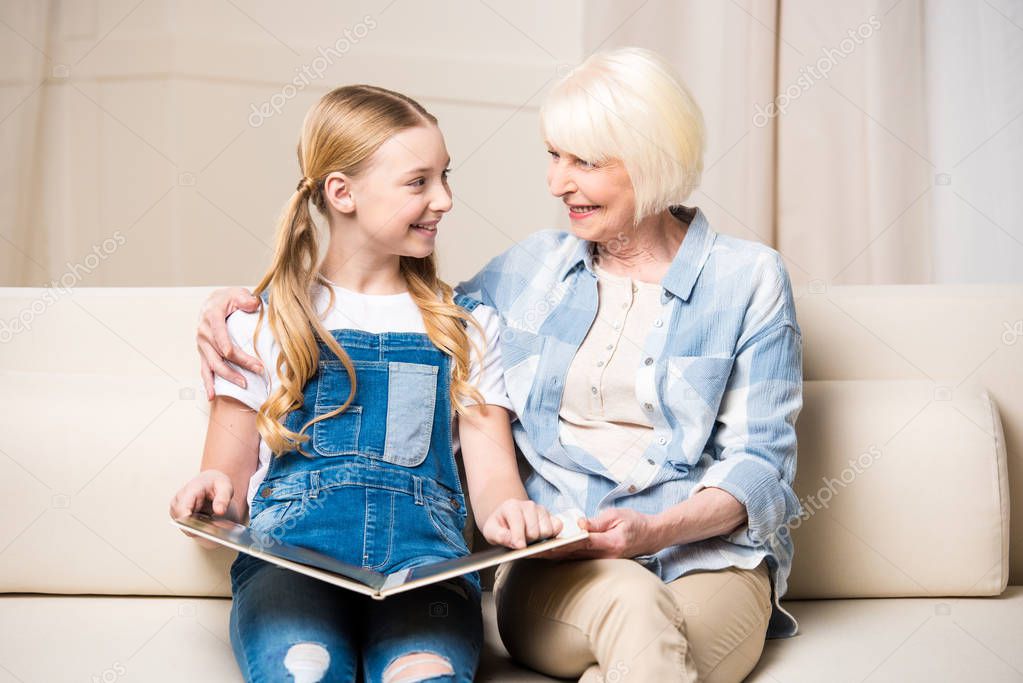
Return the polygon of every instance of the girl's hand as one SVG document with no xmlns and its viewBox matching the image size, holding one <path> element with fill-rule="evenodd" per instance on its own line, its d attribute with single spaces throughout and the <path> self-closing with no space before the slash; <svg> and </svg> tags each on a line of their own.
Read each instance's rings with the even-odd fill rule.
<svg viewBox="0 0 1023 683">
<path fill-rule="evenodd" d="M 656 553 L 668 545 L 662 541 L 664 535 L 657 516 L 645 514 L 626 508 L 610 508 L 604 510 L 594 519 L 580 519 L 579 527 L 589 532 L 588 538 L 578 544 L 574 544 L 544 553 L 539 557 L 555 560 L 608 558 L 633 558 L 638 556 Z"/>
<path fill-rule="evenodd" d="M 562 529 L 562 521 L 551 515 L 547 509 L 529 500 L 507 499 L 494 510 L 481 528 L 481 532 L 487 541 L 494 545 L 501 545 L 511 548 L 523 548 L 531 541 L 549 538 L 557 535 Z"/>
<path fill-rule="evenodd" d="M 183 486 L 172 499 L 170 505 L 170 515 L 172 519 L 177 519 L 205 509 L 222 516 L 227 514 L 233 495 L 233 485 L 230 478 L 225 473 L 211 469 L 202 472 Z M 203 548 L 215 548 L 218 544 L 182 530 L 186 535 L 195 539 Z"/>
<path fill-rule="evenodd" d="M 228 366 L 225 360 L 258 373 L 262 372 L 262 366 L 258 359 L 240 350 L 231 343 L 225 319 L 237 309 L 252 313 L 258 311 L 260 302 L 249 290 L 241 287 L 216 289 L 207 299 L 202 308 L 197 333 L 197 346 L 201 362 L 201 375 L 206 391 L 208 400 L 212 400 L 214 395 L 214 374 L 223 378 L 245 389 L 245 381 L 242 375 Z"/>
</svg>

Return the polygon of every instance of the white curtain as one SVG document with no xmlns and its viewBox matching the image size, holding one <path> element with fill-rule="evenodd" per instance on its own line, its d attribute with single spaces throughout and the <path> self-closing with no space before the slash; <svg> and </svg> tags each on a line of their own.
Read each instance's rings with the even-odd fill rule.
<svg viewBox="0 0 1023 683">
<path fill-rule="evenodd" d="M 822 3 L 808 0 L 786 0 L 781 3 L 781 26 L 779 36 L 779 81 L 775 120 L 778 130 L 778 249 L 802 268 L 790 271 L 793 281 L 809 280 L 812 292 L 832 284 L 928 282 L 932 275 L 928 196 L 936 171 L 929 153 L 922 77 L 924 38 L 920 21 L 921 0 L 864 0 Z"/>
<path fill-rule="evenodd" d="M 928 0 L 924 6 L 926 108 L 928 117 L 928 140 L 933 160 L 942 174 L 931 196 L 934 255 L 934 279 L 939 282 L 1018 282 L 1023 280 L 1023 124 L 1023 1 L 962 2 L 958 0 Z"/>
<path fill-rule="evenodd" d="M 229 5 L 195 6 L 159 0 L 134 5 L 102 0 L 91 3 L 6 3 L 1 10 L 0 145 L 0 285 L 39 285 L 59 277 L 118 229 L 131 233 L 129 243 L 84 282 L 91 285 L 163 285 L 252 281 L 265 265 L 280 194 L 294 174 L 291 149 L 302 111 L 328 84 L 354 78 L 404 88 L 409 84 L 448 121 L 451 148 L 488 171 L 458 177 L 461 212 L 450 220 L 466 237 L 447 244 L 441 256 L 462 265 L 549 224 L 534 117 L 544 82 L 554 77 L 555 65 L 606 47 L 637 45 L 661 52 L 673 62 L 704 109 L 708 135 L 703 185 L 693 198 L 719 231 L 766 243 L 781 251 L 797 289 L 817 291 L 834 284 L 1021 281 L 1023 269 L 1023 0 L 577 0 L 554 7 L 537 0 L 507 7 L 446 2 L 414 15 L 412 6 L 366 0 L 333 9 L 341 25 L 363 10 L 375 16 L 373 33 L 277 118 L 258 130 L 245 123 L 253 103 L 264 101 L 337 36 L 272 3 L 253 3 L 246 15 Z M 517 187 L 524 203 L 514 220 L 504 222 L 507 187 Z"/>
<path fill-rule="evenodd" d="M 36 230 L 41 194 L 40 134 L 46 109 L 45 80 L 61 76 L 60 66 L 47 57 L 50 17 L 49 2 L 6 4 L 0 29 L 5 34 L 0 43 L 0 69 L 3 73 L 3 84 L 0 88 L 0 148 L 4 153 L 0 157 L 0 243 L 0 282 L 7 284 L 40 283 L 49 273 L 49 241 L 44 231 Z"/>
<path fill-rule="evenodd" d="M 1020 281 L 1023 277 L 1023 209 L 1020 188 L 1023 177 L 1023 0 L 960 1 L 956 0 L 748 0 L 715 2 L 653 0 L 627 8 L 628 3 L 588 3 L 585 26 L 587 48 L 636 44 L 655 49 L 670 58 L 700 101 L 708 123 L 707 175 L 695 199 L 720 231 L 763 241 L 782 252 L 795 285 L 818 291 L 832 284 L 879 284 L 975 281 Z"/>
</svg>

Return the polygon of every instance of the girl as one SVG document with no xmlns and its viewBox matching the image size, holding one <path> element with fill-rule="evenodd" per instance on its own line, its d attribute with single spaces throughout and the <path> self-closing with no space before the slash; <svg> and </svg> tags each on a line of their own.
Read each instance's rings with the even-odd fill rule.
<svg viewBox="0 0 1023 683">
<path fill-rule="evenodd" d="M 249 524 L 256 533 L 316 550 L 361 567 L 387 572 L 469 553 L 462 535 L 467 513 L 454 455 L 460 441 L 469 493 L 482 534 L 492 543 L 514 547 L 559 533 L 562 523 L 528 500 L 517 472 L 497 339 L 498 322 L 495 312 L 438 280 L 433 252 L 440 219 L 451 207 L 447 152 L 436 118 L 403 94 L 361 85 L 339 88 L 325 95 L 305 117 L 297 155 L 303 176 L 279 224 L 273 263 L 254 291 L 263 301 L 258 313 L 234 312 L 227 321 L 231 341 L 269 362 L 273 372 L 238 369 L 246 380 L 244 389 L 218 378 L 200 474 L 175 494 L 170 515 L 180 517 L 205 507 Z M 246 680 L 307 682 L 354 680 L 360 667 L 366 680 L 395 683 L 445 677 L 469 682 L 475 673 L 482 639 L 479 577 L 475 574 L 377 601 L 240 554 L 232 566 L 231 641 Z M 321 264 L 310 200 L 327 220 L 330 243 Z"/>
</svg>

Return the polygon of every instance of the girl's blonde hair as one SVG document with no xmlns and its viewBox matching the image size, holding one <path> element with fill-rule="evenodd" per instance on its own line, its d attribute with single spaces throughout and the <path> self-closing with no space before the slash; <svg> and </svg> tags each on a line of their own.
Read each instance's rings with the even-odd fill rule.
<svg viewBox="0 0 1023 683">
<path fill-rule="evenodd" d="M 704 126 L 701 111 L 694 98 L 666 61 L 651 50 L 627 47 L 595 53 L 555 84 L 542 105 L 540 113 L 542 135 L 555 147 L 594 164 L 617 158 L 623 162 L 632 182 L 636 199 L 635 222 L 684 202 L 699 184 L 703 170 Z"/>
<path fill-rule="evenodd" d="M 319 272 L 320 259 L 316 228 L 309 209 L 310 200 L 325 217 L 329 214 L 322 186 L 326 175 L 336 171 L 354 177 L 364 170 L 375 151 L 397 132 L 418 126 L 437 125 L 437 119 L 409 96 L 367 84 L 340 87 L 325 95 L 306 115 L 296 153 L 303 177 L 279 220 L 272 264 L 253 292 L 258 298 L 269 289 L 268 302 L 260 308 L 257 326 L 257 339 L 264 315 L 281 350 L 275 365 L 279 383 L 258 410 L 257 423 L 261 436 L 276 455 L 300 449 L 310 436 L 304 432 L 313 424 L 345 412 L 356 394 L 356 373 L 349 356 L 323 324 L 315 308 L 312 289 L 322 285 L 330 294 L 328 310 L 334 306 L 334 293 L 329 282 Z M 473 324 L 483 334 L 480 323 L 454 302 L 452 288 L 438 278 L 433 254 L 424 258 L 400 257 L 400 271 L 423 317 L 426 332 L 433 344 L 452 359 L 451 402 L 459 414 L 466 410 L 459 397 L 467 395 L 482 405 L 485 399 L 468 381 L 470 372 L 469 345 L 482 357 L 484 352 L 468 339 L 466 324 Z M 317 340 L 323 341 L 343 365 L 350 379 L 351 391 L 341 407 L 308 421 L 297 433 L 286 428 L 282 418 L 303 405 L 303 387 L 318 370 L 320 353 Z"/>
</svg>

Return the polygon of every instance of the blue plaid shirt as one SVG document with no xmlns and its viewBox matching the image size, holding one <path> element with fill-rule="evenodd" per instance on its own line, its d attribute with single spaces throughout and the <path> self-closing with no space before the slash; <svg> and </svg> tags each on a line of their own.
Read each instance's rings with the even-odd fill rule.
<svg viewBox="0 0 1023 683">
<path fill-rule="evenodd" d="M 559 413 L 568 369 L 599 309 L 597 279 L 592 264 L 593 244 L 564 231 L 539 231 L 490 261 L 476 276 L 455 288 L 498 310 L 501 323 L 501 349 L 507 390 L 518 419 L 513 424 L 514 440 L 531 468 L 525 486 L 531 498 L 556 512 L 578 507 L 591 517 L 606 507 L 626 507 L 645 513 L 658 513 L 710 485 L 726 490 L 747 507 L 748 522 L 730 533 L 635 558 L 666 582 L 696 570 L 715 570 L 733 566 L 752 569 L 766 557 L 773 588 L 773 609 L 767 637 L 795 636 L 799 624 L 778 602 L 786 589 L 794 549 L 785 523 L 803 512 L 792 487 L 796 465 L 795 423 L 802 406 L 801 332 L 797 324 L 789 277 L 778 252 L 766 246 L 714 232 L 700 209 L 692 210 L 689 229 L 661 285 L 662 312 L 643 342 L 643 362 L 636 369 L 635 392 L 653 426 L 653 437 L 643 457 L 626 479 L 616 480 L 593 454 L 559 440 Z"/>
</svg>

